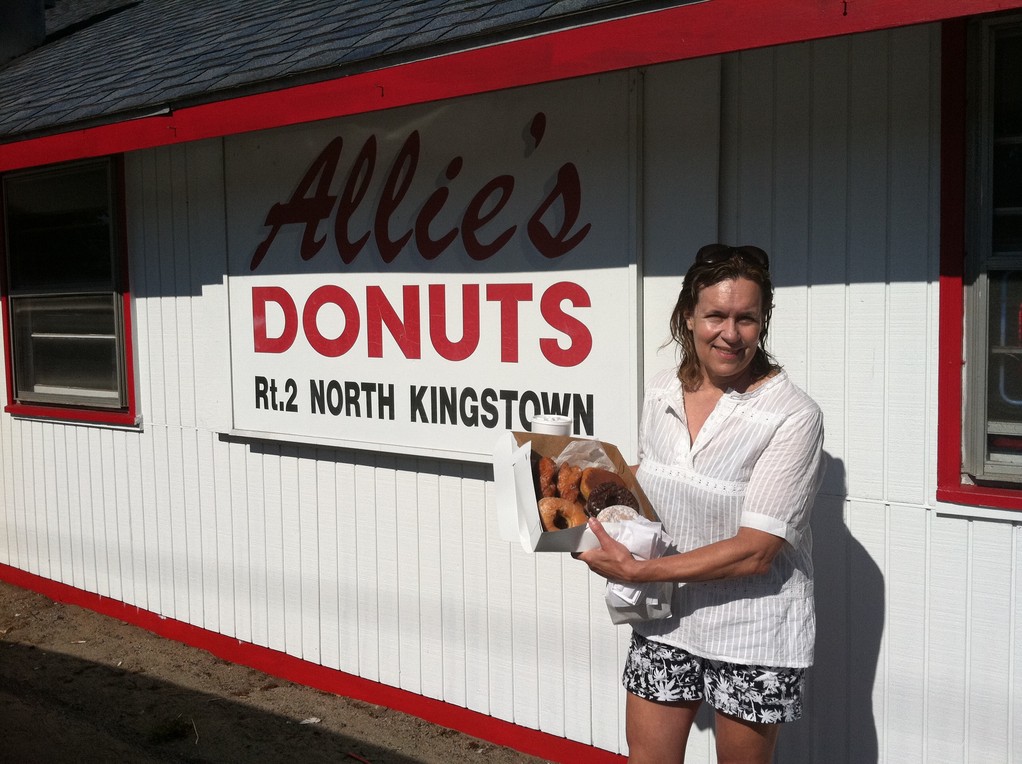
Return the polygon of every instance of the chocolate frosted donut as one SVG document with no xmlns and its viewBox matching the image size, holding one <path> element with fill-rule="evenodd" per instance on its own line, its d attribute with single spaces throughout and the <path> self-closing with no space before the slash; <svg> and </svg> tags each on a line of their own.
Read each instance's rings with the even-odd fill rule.
<svg viewBox="0 0 1022 764">
<path fill-rule="evenodd" d="M 622 478 L 614 472 L 598 467 L 591 467 L 583 470 L 581 475 L 580 492 L 584 500 L 587 500 L 592 490 L 602 484 L 609 482 L 617 485 L 624 486 L 624 482 Z"/>
<path fill-rule="evenodd" d="M 609 482 L 598 485 L 590 491 L 585 508 L 586 514 L 592 517 L 596 517 L 602 509 L 609 506 L 622 505 L 638 510 L 639 506 L 637 499 L 626 487 Z"/>
</svg>

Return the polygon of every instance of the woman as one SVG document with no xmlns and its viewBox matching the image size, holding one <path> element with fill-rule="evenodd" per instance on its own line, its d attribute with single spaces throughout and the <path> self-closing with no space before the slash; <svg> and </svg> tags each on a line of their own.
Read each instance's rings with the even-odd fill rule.
<svg viewBox="0 0 1022 764">
<path fill-rule="evenodd" d="M 624 672 L 627 738 L 632 762 L 683 761 L 690 728 L 702 701 L 714 707 L 718 761 L 771 762 L 781 722 L 799 719 L 806 667 L 811 665 L 815 631 L 809 515 L 822 474 L 822 417 L 818 406 L 789 379 L 763 348 L 773 301 L 767 253 L 756 247 L 703 246 L 686 275 L 671 321 L 672 338 L 681 346 L 681 367 L 655 375 L 647 386 L 640 430 L 640 462 L 636 475 L 680 553 L 649 561 L 636 560 L 593 519 L 589 522 L 602 547 L 575 555 L 604 578 L 620 582 L 677 581 L 671 618 L 636 624 Z"/>
</svg>

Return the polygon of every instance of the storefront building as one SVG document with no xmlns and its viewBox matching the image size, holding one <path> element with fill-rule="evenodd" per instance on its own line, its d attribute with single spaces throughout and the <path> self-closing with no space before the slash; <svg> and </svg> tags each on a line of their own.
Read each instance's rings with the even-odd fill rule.
<svg viewBox="0 0 1022 764">
<path fill-rule="evenodd" d="M 852 0 L 830 2 L 408 3 L 387 15 L 373 3 L 304 3 L 56 2 L 0 69 L 5 408 L 0 417 L 0 578 L 99 610 L 288 678 L 395 707 L 553 760 L 619 760 L 626 752 L 619 674 L 629 631 L 608 621 L 601 582 L 566 554 L 529 554 L 497 534 L 491 453 L 500 432 L 526 429 L 532 413 L 568 413 L 575 433 L 612 442 L 634 460 L 643 379 L 675 361 L 667 325 L 682 276 L 700 244 L 757 244 L 770 252 L 777 288 L 769 348 L 824 410 L 828 472 L 813 515 L 819 636 L 805 719 L 781 735 L 779 762 L 1012 761 L 1022 756 L 1022 628 L 1014 614 L 1022 596 L 1022 191 L 1022 3 Z M 689 744 L 691 761 L 712 761 L 713 731 L 701 724 Z"/>
</svg>

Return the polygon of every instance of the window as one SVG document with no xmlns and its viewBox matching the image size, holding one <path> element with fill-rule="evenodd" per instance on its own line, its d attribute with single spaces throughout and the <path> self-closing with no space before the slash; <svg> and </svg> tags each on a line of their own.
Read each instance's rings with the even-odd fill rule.
<svg viewBox="0 0 1022 764">
<path fill-rule="evenodd" d="M 966 304 L 965 323 L 966 357 L 963 468 L 966 478 L 979 484 L 1022 483 L 1022 25 L 1017 18 L 1013 24 L 988 19 L 973 26 L 971 42 L 969 160 L 969 210 L 967 222 Z"/>
<path fill-rule="evenodd" d="M 39 171 L 12 173 L 3 178 L 4 239 L 6 268 L 5 325 L 8 355 L 9 412 L 115 423 L 134 423 L 130 362 L 130 319 L 122 242 L 119 163 L 104 159 Z"/>
</svg>

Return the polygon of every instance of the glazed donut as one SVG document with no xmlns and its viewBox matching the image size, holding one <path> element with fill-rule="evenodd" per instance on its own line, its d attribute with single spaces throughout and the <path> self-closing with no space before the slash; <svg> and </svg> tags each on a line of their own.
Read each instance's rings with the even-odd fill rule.
<svg viewBox="0 0 1022 764">
<path fill-rule="evenodd" d="M 550 457 L 542 456 L 538 463 L 538 483 L 539 493 L 541 497 L 557 497 L 557 487 L 555 482 L 556 464 Z"/>
<path fill-rule="evenodd" d="M 557 495 L 561 498 L 574 502 L 578 500 L 582 470 L 578 467 L 564 462 L 560 467 L 557 474 Z"/>
<path fill-rule="evenodd" d="M 580 492 L 583 498 L 587 500 L 594 489 L 600 485 L 606 483 L 611 483 L 618 486 L 624 487 L 624 481 L 617 473 L 604 469 L 596 467 L 591 467 L 582 471 L 580 487 Z"/>
<path fill-rule="evenodd" d="M 586 502 L 585 511 L 589 516 L 596 517 L 602 509 L 614 505 L 622 505 L 638 510 L 639 506 L 637 499 L 624 485 L 620 485 L 610 482 L 605 482 L 592 489 Z"/>
<path fill-rule="evenodd" d="M 543 498 L 538 503 L 542 523 L 545 531 L 554 531 L 578 526 L 586 523 L 588 517 L 580 504 L 560 498 Z"/>
</svg>

